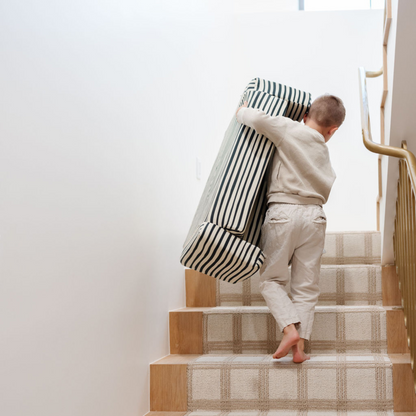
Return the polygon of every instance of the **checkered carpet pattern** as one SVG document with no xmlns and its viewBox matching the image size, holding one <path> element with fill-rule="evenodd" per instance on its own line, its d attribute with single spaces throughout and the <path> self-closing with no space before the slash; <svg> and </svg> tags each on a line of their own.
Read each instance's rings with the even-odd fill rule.
<svg viewBox="0 0 416 416">
<path fill-rule="evenodd" d="M 353 411 L 313 411 L 297 410 L 293 411 L 283 410 L 274 410 L 269 412 L 253 411 L 232 411 L 228 412 L 214 411 L 200 411 L 188 412 L 183 415 L 186 416 L 394 416 L 394 411 L 388 412 L 382 411 L 378 412 L 368 411 L 364 412 L 360 411 L 357 412 Z"/>
<path fill-rule="evenodd" d="M 206 409 L 222 411 L 249 410 L 259 410 L 265 412 L 276 409 L 295 411 L 302 409 L 310 411 L 331 410 L 344 411 L 374 411 L 385 412 L 392 409 L 392 365 L 387 355 L 378 355 L 356 356 L 339 354 L 337 355 L 319 355 L 300 365 L 293 363 L 290 356 L 276 361 L 270 355 L 213 355 L 205 355 L 198 358 L 188 365 L 188 410 L 193 411 Z"/>
<path fill-rule="evenodd" d="M 381 272 L 381 266 L 372 264 L 364 265 L 322 265 L 319 284 L 321 292 L 319 298 L 318 305 L 382 305 Z M 216 282 L 216 306 L 262 306 L 266 304 L 262 295 L 259 289 L 259 274 L 255 274 L 253 277 L 243 282 L 231 285 L 229 283 L 218 280 Z M 289 286 L 285 288 L 289 292 Z"/>
<path fill-rule="evenodd" d="M 384 308 L 379 306 L 317 306 L 315 312 L 314 329 L 310 340 L 306 346 L 306 351 L 316 354 L 325 353 L 387 353 L 386 326 L 386 312 Z M 230 353 L 238 354 L 245 353 L 272 354 L 277 348 L 283 335 L 279 330 L 275 320 L 266 306 L 257 307 L 217 307 L 203 312 L 203 354 L 215 353 L 219 354 Z"/>
<path fill-rule="evenodd" d="M 386 325 L 386 312 L 382 305 L 380 253 L 380 234 L 376 232 L 346 232 L 326 234 L 325 253 L 322 258 L 320 284 L 321 294 L 315 310 L 315 319 L 311 339 L 306 344 L 306 352 L 311 353 L 311 359 L 301 364 L 293 363 L 291 354 L 277 361 L 271 357 L 283 337 L 259 290 L 259 276 L 255 275 L 246 281 L 232 284 L 218 280 L 216 284 L 216 307 L 203 310 L 203 355 L 192 360 L 187 366 L 188 384 L 188 416 L 393 416 L 392 364 L 387 354 Z"/>
</svg>

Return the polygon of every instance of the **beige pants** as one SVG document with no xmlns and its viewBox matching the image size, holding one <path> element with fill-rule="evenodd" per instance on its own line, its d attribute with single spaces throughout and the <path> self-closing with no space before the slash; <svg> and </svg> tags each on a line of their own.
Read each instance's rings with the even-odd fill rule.
<svg viewBox="0 0 416 416">
<path fill-rule="evenodd" d="M 318 287 L 322 254 L 324 248 L 326 224 L 326 218 L 322 205 L 310 204 L 303 205 L 299 204 L 273 203 L 268 209 L 261 231 L 261 245 L 266 257 L 265 261 L 260 271 L 260 290 L 281 331 L 288 325 L 293 323 L 297 328 L 301 338 L 310 340 L 314 317 L 314 311 L 320 292 Z M 288 264 L 291 260 L 291 271 L 290 292 L 293 300 L 291 301 L 284 288 L 289 280 Z"/>
</svg>

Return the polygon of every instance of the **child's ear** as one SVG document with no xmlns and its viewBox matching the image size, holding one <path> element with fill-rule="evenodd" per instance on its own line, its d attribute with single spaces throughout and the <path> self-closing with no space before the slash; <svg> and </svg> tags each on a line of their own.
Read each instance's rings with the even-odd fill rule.
<svg viewBox="0 0 416 416">
<path fill-rule="evenodd" d="M 338 129 L 340 127 L 336 126 L 334 126 L 330 128 L 328 132 L 328 134 L 332 136 Z"/>
</svg>

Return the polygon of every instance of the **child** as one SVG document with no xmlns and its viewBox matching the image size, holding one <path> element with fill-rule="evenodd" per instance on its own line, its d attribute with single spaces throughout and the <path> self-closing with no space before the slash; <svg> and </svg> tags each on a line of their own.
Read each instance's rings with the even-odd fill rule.
<svg viewBox="0 0 416 416">
<path fill-rule="evenodd" d="M 239 123 L 247 125 L 266 137 L 275 144 L 276 149 L 269 175 L 267 195 L 268 207 L 261 233 L 261 246 L 266 257 L 265 261 L 260 271 L 260 290 L 284 337 L 272 358 L 283 358 L 292 349 L 294 362 L 300 363 L 310 358 L 304 351 L 304 340 L 310 339 L 314 317 L 314 311 L 320 291 L 318 286 L 321 258 L 323 252 L 326 226 L 326 218 L 322 205 L 326 203 L 336 175 L 332 168 L 326 144 L 345 119 L 345 110 L 342 100 L 332 95 L 326 94 L 314 100 L 302 124 L 282 116 L 273 117 L 260 110 L 247 107 L 247 101 L 236 111 L 236 117 Z M 288 282 L 288 266 L 291 262 L 291 301 L 284 288 Z"/>
</svg>

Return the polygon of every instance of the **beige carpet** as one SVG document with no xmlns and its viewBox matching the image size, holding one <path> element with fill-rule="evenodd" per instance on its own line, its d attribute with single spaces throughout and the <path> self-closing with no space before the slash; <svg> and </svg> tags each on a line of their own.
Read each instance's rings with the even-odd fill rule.
<svg viewBox="0 0 416 416">
<path fill-rule="evenodd" d="M 290 356 L 275 361 L 271 355 L 238 355 L 204 355 L 188 364 L 188 410 L 218 410 L 222 411 L 243 410 L 257 410 L 266 411 L 277 409 L 315 411 L 319 410 L 366 411 L 388 411 L 393 409 L 392 384 L 392 365 L 387 355 L 316 355 L 301 365 L 292 363 Z"/>
<path fill-rule="evenodd" d="M 381 237 L 380 232 L 372 231 L 374 232 L 355 232 L 333 233 L 327 233 L 325 240 L 325 248 L 326 252 L 322 257 L 322 264 L 335 264 L 339 265 L 346 264 L 372 264 L 381 262 Z"/>
<path fill-rule="evenodd" d="M 307 345 L 306 351 L 314 353 L 353 353 L 357 352 L 370 353 L 387 353 L 386 326 L 386 313 L 384 308 L 379 306 L 317 306 L 315 312 L 315 319 L 311 339 Z M 267 306 L 247 307 L 241 306 L 239 307 L 216 307 L 203 312 L 203 354 L 210 353 L 256 353 L 273 354 L 283 336 Z"/>
<path fill-rule="evenodd" d="M 282 411 L 277 410 L 273 411 L 266 412 L 252 411 L 234 411 L 230 412 L 210 411 L 200 411 L 188 412 L 183 416 L 394 416 L 394 412 L 383 412 L 385 411 L 378 412 L 368 411 L 368 412 L 329 411 L 290 411 L 284 410 Z"/>
<path fill-rule="evenodd" d="M 381 265 L 322 265 L 319 284 L 321 293 L 319 298 L 318 305 L 382 305 L 381 275 Z M 257 306 L 266 305 L 264 299 L 259 290 L 259 274 L 255 274 L 249 279 L 240 283 L 232 284 L 217 279 L 216 284 L 216 306 Z M 289 287 L 285 288 L 289 291 Z"/>
<path fill-rule="evenodd" d="M 386 313 L 382 306 L 380 252 L 380 233 L 376 232 L 327 233 L 324 255 L 322 261 L 320 284 L 321 293 L 316 311 L 314 326 L 310 342 L 306 347 L 311 353 L 311 359 L 301 364 L 293 364 L 291 354 L 277 361 L 271 358 L 281 338 L 281 334 L 259 291 L 259 275 L 236 285 L 217 280 L 217 307 L 203 312 L 203 355 L 188 364 L 188 416 L 393 416 L 392 377 L 392 364 L 386 353 Z"/>
</svg>

